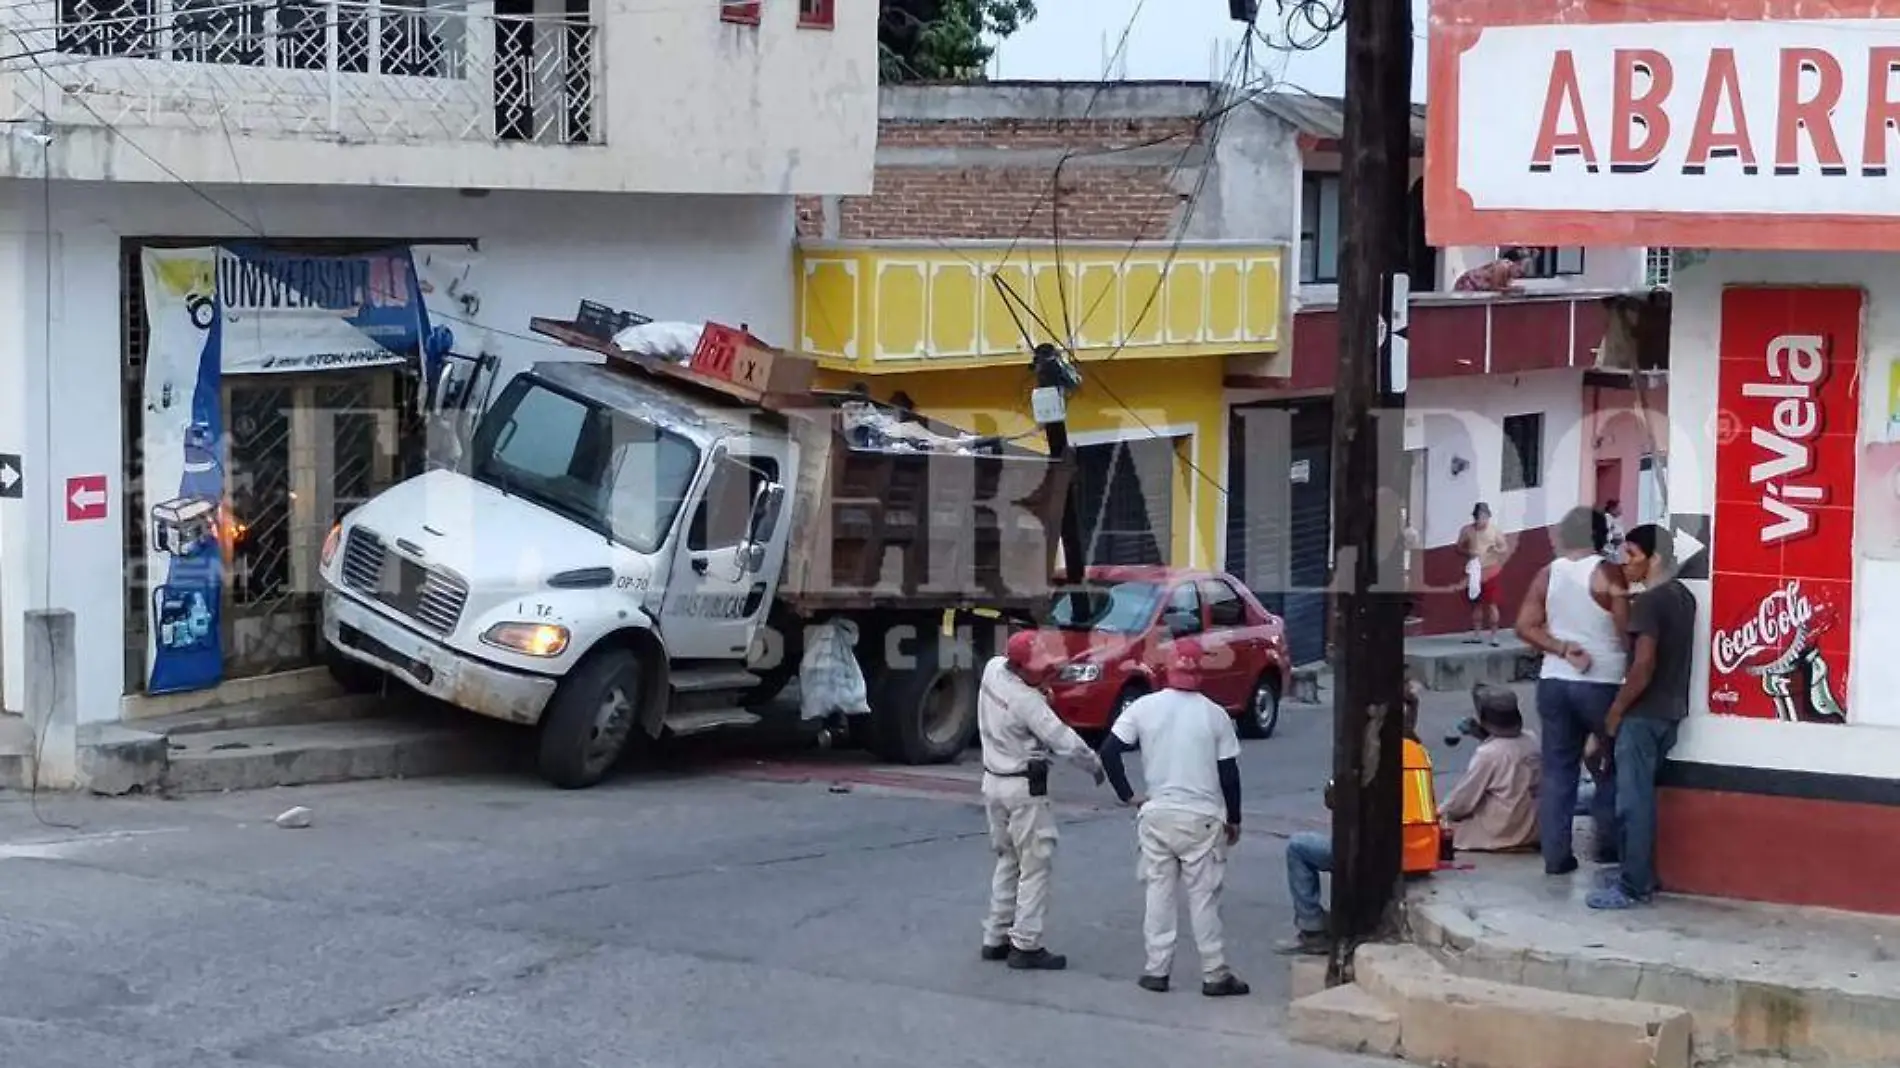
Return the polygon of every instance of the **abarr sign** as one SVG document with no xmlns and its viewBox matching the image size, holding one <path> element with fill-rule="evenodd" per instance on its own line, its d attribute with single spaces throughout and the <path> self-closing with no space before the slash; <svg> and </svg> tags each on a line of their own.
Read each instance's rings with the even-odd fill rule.
<svg viewBox="0 0 1900 1068">
<path fill-rule="evenodd" d="M 1900 248 L 1900 202 L 1888 171 L 1900 171 L 1900 0 L 1867 0 L 1851 5 L 1853 18 L 1828 17 L 1848 3 L 1767 0 L 1731 14 L 1723 0 L 1680 0 L 1664 6 L 1562 0 L 1438 0 L 1432 14 L 1432 102 L 1427 162 L 1428 226 L 1433 244 L 1539 243 L 1747 248 Z"/>
</svg>

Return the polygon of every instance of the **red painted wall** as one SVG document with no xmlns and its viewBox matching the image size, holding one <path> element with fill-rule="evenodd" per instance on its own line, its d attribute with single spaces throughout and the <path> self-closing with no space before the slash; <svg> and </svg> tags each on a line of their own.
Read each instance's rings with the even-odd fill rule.
<svg viewBox="0 0 1900 1068">
<path fill-rule="evenodd" d="M 1422 554 L 1422 570 L 1415 567 L 1415 574 L 1420 574 L 1425 588 L 1415 597 L 1414 614 L 1422 618 L 1415 631 L 1424 634 L 1450 634 L 1469 630 L 1471 623 L 1471 607 L 1466 595 L 1465 563 L 1455 544 L 1426 550 Z M 1498 581 L 1501 628 L 1508 633 L 1514 624 L 1516 612 L 1538 570 L 1550 562 L 1554 555 L 1554 527 L 1530 528 L 1515 535 L 1515 544 Z"/>
<path fill-rule="evenodd" d="M 1900 807 L 1673 788 L 1663 788 L 1659 798 L 1659 877 L 1668 891 L 1900 915 Z"/>
<path fill-rule="evenodd" d="M 1414 304 L 1409 329 L 1410 374 L 1413 379 L 1444 378 L 1487 373 L 1486 337 L 1490 331 L 1489 373 L 1508 373 L 1592 365 L 1608 319 L 1600 300 L 1473 299 L 1461 303 Z M 1285 380 L 1266 380 L 1272 387 L 1293 390 L 1330 389 L 1335 385 L 1339 341 L 1336 309 L 1318 308 L 1300 311 L 1294 318 L 1292 374 Z"/>
</svg>

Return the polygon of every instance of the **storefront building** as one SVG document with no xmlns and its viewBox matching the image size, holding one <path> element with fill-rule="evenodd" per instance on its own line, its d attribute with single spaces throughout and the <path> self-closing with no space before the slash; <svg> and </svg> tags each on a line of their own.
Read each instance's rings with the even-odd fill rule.
<svg viewBox="0 0 1900 1068">
<path fill-rule="evenodd" d="M 1622 503 L 1627 523 L 1642 515 L 1644 470 L 1659 470 L 1663 443 L 1643 432 L 1650 415 L 1667 409 L 1666 374 L 1635 378 L 1604 351 L 1615 305 L 1645 301 L 1655 279 L 1645 278 L 1643 248 L 1537 245 L 1515 293 L 1458 291 L 1459 276 L 1498 257 L 1499 245 L 1436 247 L 1425 239 L 1423 211 L 1425 108 L 1415 108 L 1410 277 L 1409 366 L 1405 444 L 1406 523 L 1412 534 L 1413 635 L 1441 635 L 1467 630 L 1471 622 L 1458 536 L 1482 501 L 1513 546 L 1497 587 L 1505 612 L 1514 611 L 1538 570 L 1552 559 L 1552 532 L 1563 512 L 1580 504 Z M 1300 663 L 1325 656 L 1331 549 L 1332 402 L 1339 348 L 1337 306 L 1341 240 L 1351 207 L 1340 194 L 1344 100 L 1293 91 L 1267 94 L 1261 104 L 1298 130 L 1297 238 L 1290 271 L 1294 306 L 1286 376 L 1234 374 L 1226 381 L 1231 409 L 1230 482 L 1250 488 L 1228 512 L 1226 567 L 1258 590 L 1285 591 L 1272 599 L 1287 619 L 1289 642 Z"/>
<path fill-rule="evenodd" d="M 485 359 L 496 369 L 489 392 L 533 362 L 579 355 L 528 332 L 531 316 L 572 317 L 583 299 L 665 320 L 741 322 L 781 342 L 793 336 L 795 289 L 785 264 L 795 230 L 795 193 L 851 193 L 869 189 L 875 113 L 874 13 L 802 16 L 795 6 L 727 20 L 717 5 L 661 13 L 574 9 L 558 15 L 393 14 L 329 37 L 278 25 L 254 40 L 242 13 L 165 26 L 167 51 L 49 3 L 8 11 L 27 47 L 58 53 L 59 78 L 34 68 L 8 68 L 10 148 L 0 173 L 0 673 L 6 713 L 31 725 L 43 784 L 70 780 L 89 729 L 186 709 L 304 692 L 325 685 L 317 620 L 317 558 L 332 523 L 353 505 L 422 468 L 426 417 L 450 368 Z M 41 610 L 70 612 L 69 693 L 28 623 Z"/>
<path fill-rule="evenodd" d="M 1887 172 L 1900 118 L 1900 52 L 1882 42 L 1900 37 L 1900 5 L 1765 3 L 1743 14 L 1712 0 L 1658 7 L 1514 1 L 1438 5 L 1432 21 L 1433 114 L 1428 155 L 1428 228 L 1435 243 L 1527 241 L 1677 246 L 1673 267 L 1666 503 L 1686 581 L 1700 601 L 1690 716 L 1663 775 L 1661 877 L 1671 890 L 1869 911 L 1900 912 L 1900 610 L 1900 437 L 1900 222 Z"/>
<path fill-rule="evenodd" d="M 984 434 L 1025 435 L 1023 445 L 1041 447 L 1030 412 L 1029 347 L 1047 340 L 1074 353 L 1083 383 L 1068 405 L 1068 421 L 1078 453 L 1085 548 L 1090 562 L 1219 567 L 1230 495 L 1223 379 L 1233 371 L 1285 373 L 1285 251 L 1293 215 L 1280 161 L 1296 158 L 1291 128 L 1257 105 L 1231 107 L 1215 85 L 1002 83 L 888 88 L 882 93 L 876 188 L 869 197 L 807 198 L 801 206 L 798 265 L 800 344 L 823 359 L 829 386 L 863 385 L 881 400 L 905 399 L 923 413 Z"/>
</svg>

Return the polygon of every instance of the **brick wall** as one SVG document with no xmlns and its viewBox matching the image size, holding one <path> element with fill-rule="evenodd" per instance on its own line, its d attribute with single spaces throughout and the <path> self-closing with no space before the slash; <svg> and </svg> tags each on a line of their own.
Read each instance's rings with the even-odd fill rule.
<svg viewBox="0 0 1900 1068">
<path fill-rule="evenodd" d="M 799 235 L 821 237 L 830 228 L 842 240 L 937 239 L 1054 240 L 1085 241 L 1159 240 L 1170 237 L 1196 176 L 1190 167 L 1176 167 L 1200 133 L 1194 116 L 1161 119 L 885 121 L 880 127 L 880 155 L 873 194 L 835 201 L 836 218 L 826 219 L 825 202 L 811 197 L 798 201 Z M 1062 168 L 1059 191 L 1049 193 L 1055 165 L 1066 152 L 1073 156 Z M 1011 161 L 1010 153 L 1024 153 L 1023 161 Z"/>
</svg>

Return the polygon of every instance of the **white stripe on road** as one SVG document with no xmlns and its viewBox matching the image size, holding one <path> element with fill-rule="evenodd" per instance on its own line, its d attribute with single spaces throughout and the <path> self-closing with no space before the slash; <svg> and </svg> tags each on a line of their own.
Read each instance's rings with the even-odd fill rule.
<svg viewBox="0 0 1900 1068">
<path fill-rule="evenodd" d="M 59 859 L 71 856 L 93 847 L 140 837 L 183 832 L 187 828 L 176 827 L 141 830 L 114 831 L 27 842 L 0 843 L 0 860 L 17 859 Z"/>
</svg>

